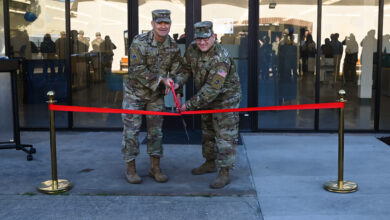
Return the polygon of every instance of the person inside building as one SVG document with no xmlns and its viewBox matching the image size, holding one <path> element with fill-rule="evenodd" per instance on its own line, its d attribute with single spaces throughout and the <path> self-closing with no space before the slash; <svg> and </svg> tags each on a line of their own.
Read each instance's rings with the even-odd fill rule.
<svg viewBox="0 0 390 220">
<path fill-rule="evenodd" d="M 334 81 L 336 82 L 338 77 L 340 73 L 340 67 L 341 59 L 343 52 L 343 47 L 342 43 L 338 40 L 339 38 L 339 34 L 337 33 L 331 35 L 331 41 L 330 43 L 332 47 L 334 62 L 335 67 L 334 76 Z"/>
<path fill-rule="evenodd" d="M 357 42 L 353 33 L 351 33 L 349 37 L 346 37 L 344 41 L 342 42 L 345 46 L 346 44 L 344 63 L 343 69 L 343 73 L 345 77 L 345 81 L 354 85 L 356 85 L 357 79 L 356 70 L 356 66 L 358 59 L 358 53 L 359 47 Z"/>
<path fill-rule="evenodd" d="M 55 42 L 56 54 L 58 61 L 58 73 L 61 74 L 65 72 L 64 66 L 65 68 L 66 50 L 66 33 L 65 31 L 61 31 L 60 34 L 60 38 L 58 38 Z"/>
<path fill-rule="evenodd" d="M 96 38 L 91 42 L 92 48 L 91 58 L 93 70 L 94 72 L 94 78 L 96 81 L 100 81 L 104 78 L 103 77 L 102 56 L 100 48 L 101 43 L 102 45 L 103 39 L 101 38 L 101 34 L 100 32 L 96 32 L 95 35 Z"/>
<path fill-rule="evenodd" d="M 114 55 L 113 50 L 115 50 L 117 48 L 115 44 L 113 43 L 108 35 L 106 35 L 104 39 L 100 45 L 100 51 L 102 54 L 102 63 L 103 69 L 105 73 L 111 73 L 113 58 Z"/>
<path fill-rule="evenodd" d="M 52 41 L 51 36 L 49 33 L 45 34 L 42 42 L 40 46 L 40 50 L 42 54 L 44 59 L 45 59 L 43 67 L 43 72 L 44 74 L 47 73 L 48 67 L 50 67 L 50 71 L 51 73 L 55 73 L 55 61 L 54 61 L 56 53 L 55 43 Z"/>
</svg>

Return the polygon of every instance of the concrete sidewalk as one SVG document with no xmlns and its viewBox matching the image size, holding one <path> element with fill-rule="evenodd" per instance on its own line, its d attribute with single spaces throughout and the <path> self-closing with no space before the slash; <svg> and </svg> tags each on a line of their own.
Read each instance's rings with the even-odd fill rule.
<svg viewBox="0 0 390 220">
<path fill-rule="evenodd" d="M 265 220 L 293 219 L 306 220 L 321 219 L 325 220 L 334 219 L 365 219 L 369 220 L 390 219 L 390 176 L 388 169 L 390 162 L 390 147 L 380 141 L 373 135 L 355 134 L 345 135 L 345 150 L 344 179 L 356 182 L 359 186 L 358 192 L 346 194 L 331 193 L 323 189 L 323 184 L 330 180 L 337 180 L 338 172 L 338 139 L 337 134 L 265 134 L 261 135 L 253 134 L 244 135 L 244 140 L 263 216 Z"/>
<path fill-rule="evenodd" d="M 38 193 L 35 188 L 40 182 L 51 179 L 49 137 L 48 132 L 22 132 L 22 143 L 33 144 L 37 151 L 33 161 L 26 161 L 24 152 L 12 150 L 0 150 L 0 219 L 140 219 L 267 219 L 390 219 L 390 184 L 390 174 L 386 171 L 390 161 L 390 147 L 376 139 L 375 135 L 345 135 L 345 178 L 359 184 L 359 190 L 351 194 L 340 194 L 327 192 L 322 187 L 326 181 L 337 179 L 337 134 L 260 134 L 254 133 L 242 134 L 243 145 L 237 147 L 237 164 L 231 175 L 232 183 L 220 191 L 211 189 L 207 186 L 214 179 L 216 174 L 194 176 L 190 174 L 190 169 L 203 162 L 200 145 L 164 145 L 165 156 L 162 160 L 162 168 L 170 177 L 169 183 L 158 184 L 147 176 L 149 162 L 145 151 L 146 145 L 141 145 L 141 153 L 137 162 L 137 168 L 144 182 L 139 185 L 128 184 L 124 178 L 124 164 L 120 155 L 121 132 L 57 132 L 58 164 L 59 178 L 69 179 L 75 185 L 72 190 L 62 195 L 49 196 Z"/>
</svg>

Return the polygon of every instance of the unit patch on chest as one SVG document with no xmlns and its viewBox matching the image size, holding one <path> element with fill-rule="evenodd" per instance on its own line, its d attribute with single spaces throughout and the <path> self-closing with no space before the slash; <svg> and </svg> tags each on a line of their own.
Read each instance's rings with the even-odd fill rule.
<svg viewBox="0 0 390 220">
<path fill-rule="evenodd" d="M 141 58 L 141 57 L 136 49 L 131 49 L 131 53 L 130 51 L 131 57 L 130 64 L 132 65 L 136 65 L 141 64 L 142 59 Z"/>
</svg>

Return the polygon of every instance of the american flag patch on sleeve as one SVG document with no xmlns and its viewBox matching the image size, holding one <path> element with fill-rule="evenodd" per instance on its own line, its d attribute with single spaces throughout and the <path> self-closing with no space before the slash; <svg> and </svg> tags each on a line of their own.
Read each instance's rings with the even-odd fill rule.
<svg viewBox="0 0 390 220">
<path fill-rule="evenodd" d="M 225 78 L 227 73 L 221 69 L 219 69 L 217 73 L 219 73 L 217 74 Z"/>
</svg>

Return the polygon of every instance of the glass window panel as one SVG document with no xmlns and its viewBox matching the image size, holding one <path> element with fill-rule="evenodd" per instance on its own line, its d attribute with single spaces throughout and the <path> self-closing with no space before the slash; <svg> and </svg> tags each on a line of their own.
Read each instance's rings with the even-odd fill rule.
<svg viewBox="0 0 390 220">
<path fill-rule="evenodd" d="M 127 56 L 125 53 L 125 41 L 127 38 L 127 1 L 105 1 L 95 0 L 93 1 L 74 1 L 71 5 L 71 49 L 73 105 L 80 106 L 102 107 L 113 108 L 121 108 L 123 92 L 122 86 L 123 78 L 127 76 Z M 74 113 L 74 127 L 122 127 L 121 114 L 81 113 Z"/>
<path fill-rule="evenodd" d="M 383 49 L 381 81 L 381 95 L 380 118 L 379 129 L 384 130 L 390 130 L 390 0 L 385 0 L 384 14 L 383 29 L 383 36 L 382 47 Z"/>
<path fill-rule="evenodd" d="M 213 22 L 213 27 L 214 31 L 217 35 L 217 40 L 227 49 L 234 60 L 238 74 L 239 74 L 242 93 L 242 99 L 239 107 L 248 107 L 248 0 L 240 1 L 230 1 L 226 3 L 216 0 L 202 0 L 202 21 L 208 20 Z"/>
<path fill-rule="evenodd" d="M 374 58 L 377 47 L 378 5 L 376 0 L 357 1 L 337 0 L 323 1 L 322 25 L 321 42 L 322 46 L 320 80 L 320 102 L 335 102 L 338 98 L 338 91 L 343 88 L 346 92 L 346 100 L 347 100 L 345 112 L 345 129 L 373 129 L 374 110 L 375 98 L 375 71 Z M 335 130 L 338 126 L 338 109 L 320 110 L 320 129 L 330 129 Z M 326 39 L 331 41 L 325 44 Z"/>
<path fill-rule="evenodd" d="M 261 1 L 260 6 L 258 64 L 258 106 L 296 105 L 294 104 L 310 104 L 315 102 L 315 68 L 317 20 L 317 0 L 311 0 L 305 1 L 294 0 L 275 3 L 277 1 Z M 298 110 L 296 111 L 279 111 L 259 112 L 258 125 L 260 129 L 314 129 L 314 110 Z"/>
<path fill-rule="evenodd" d="M 0 20 L 0 56 L 5 56 L 5 43 L 4 26 L 4 22 L 3 5 L 3 0 L 0 0 L 0 13 L 1 11 Z"/>
<path fill-rule="evenodd" d="M 45 101 L 47 100 L 46 91 L 53 90 L 57 93 L 55 98 L 59 103 L 64 104 L 67 99 L 67 73 L 65 70 L 65 60 L 57 52 L 56 41 L 61 37 L 60 32 L 65 30 L 65 3 L 60 1 L 50 0 L 19 0 L 17 1 L 9 0 L 10 24 L 10 35 L 11 47 L 10 56 L 25 59 L 18 74 L 18 87 L 20 118 L 20 123 L 22 127 L 48 127 L 48 110 Z M 59 127 L 67 127 L 67 112 L 58 112 L 56 115 L 56 125 Z"/>
</svg>

